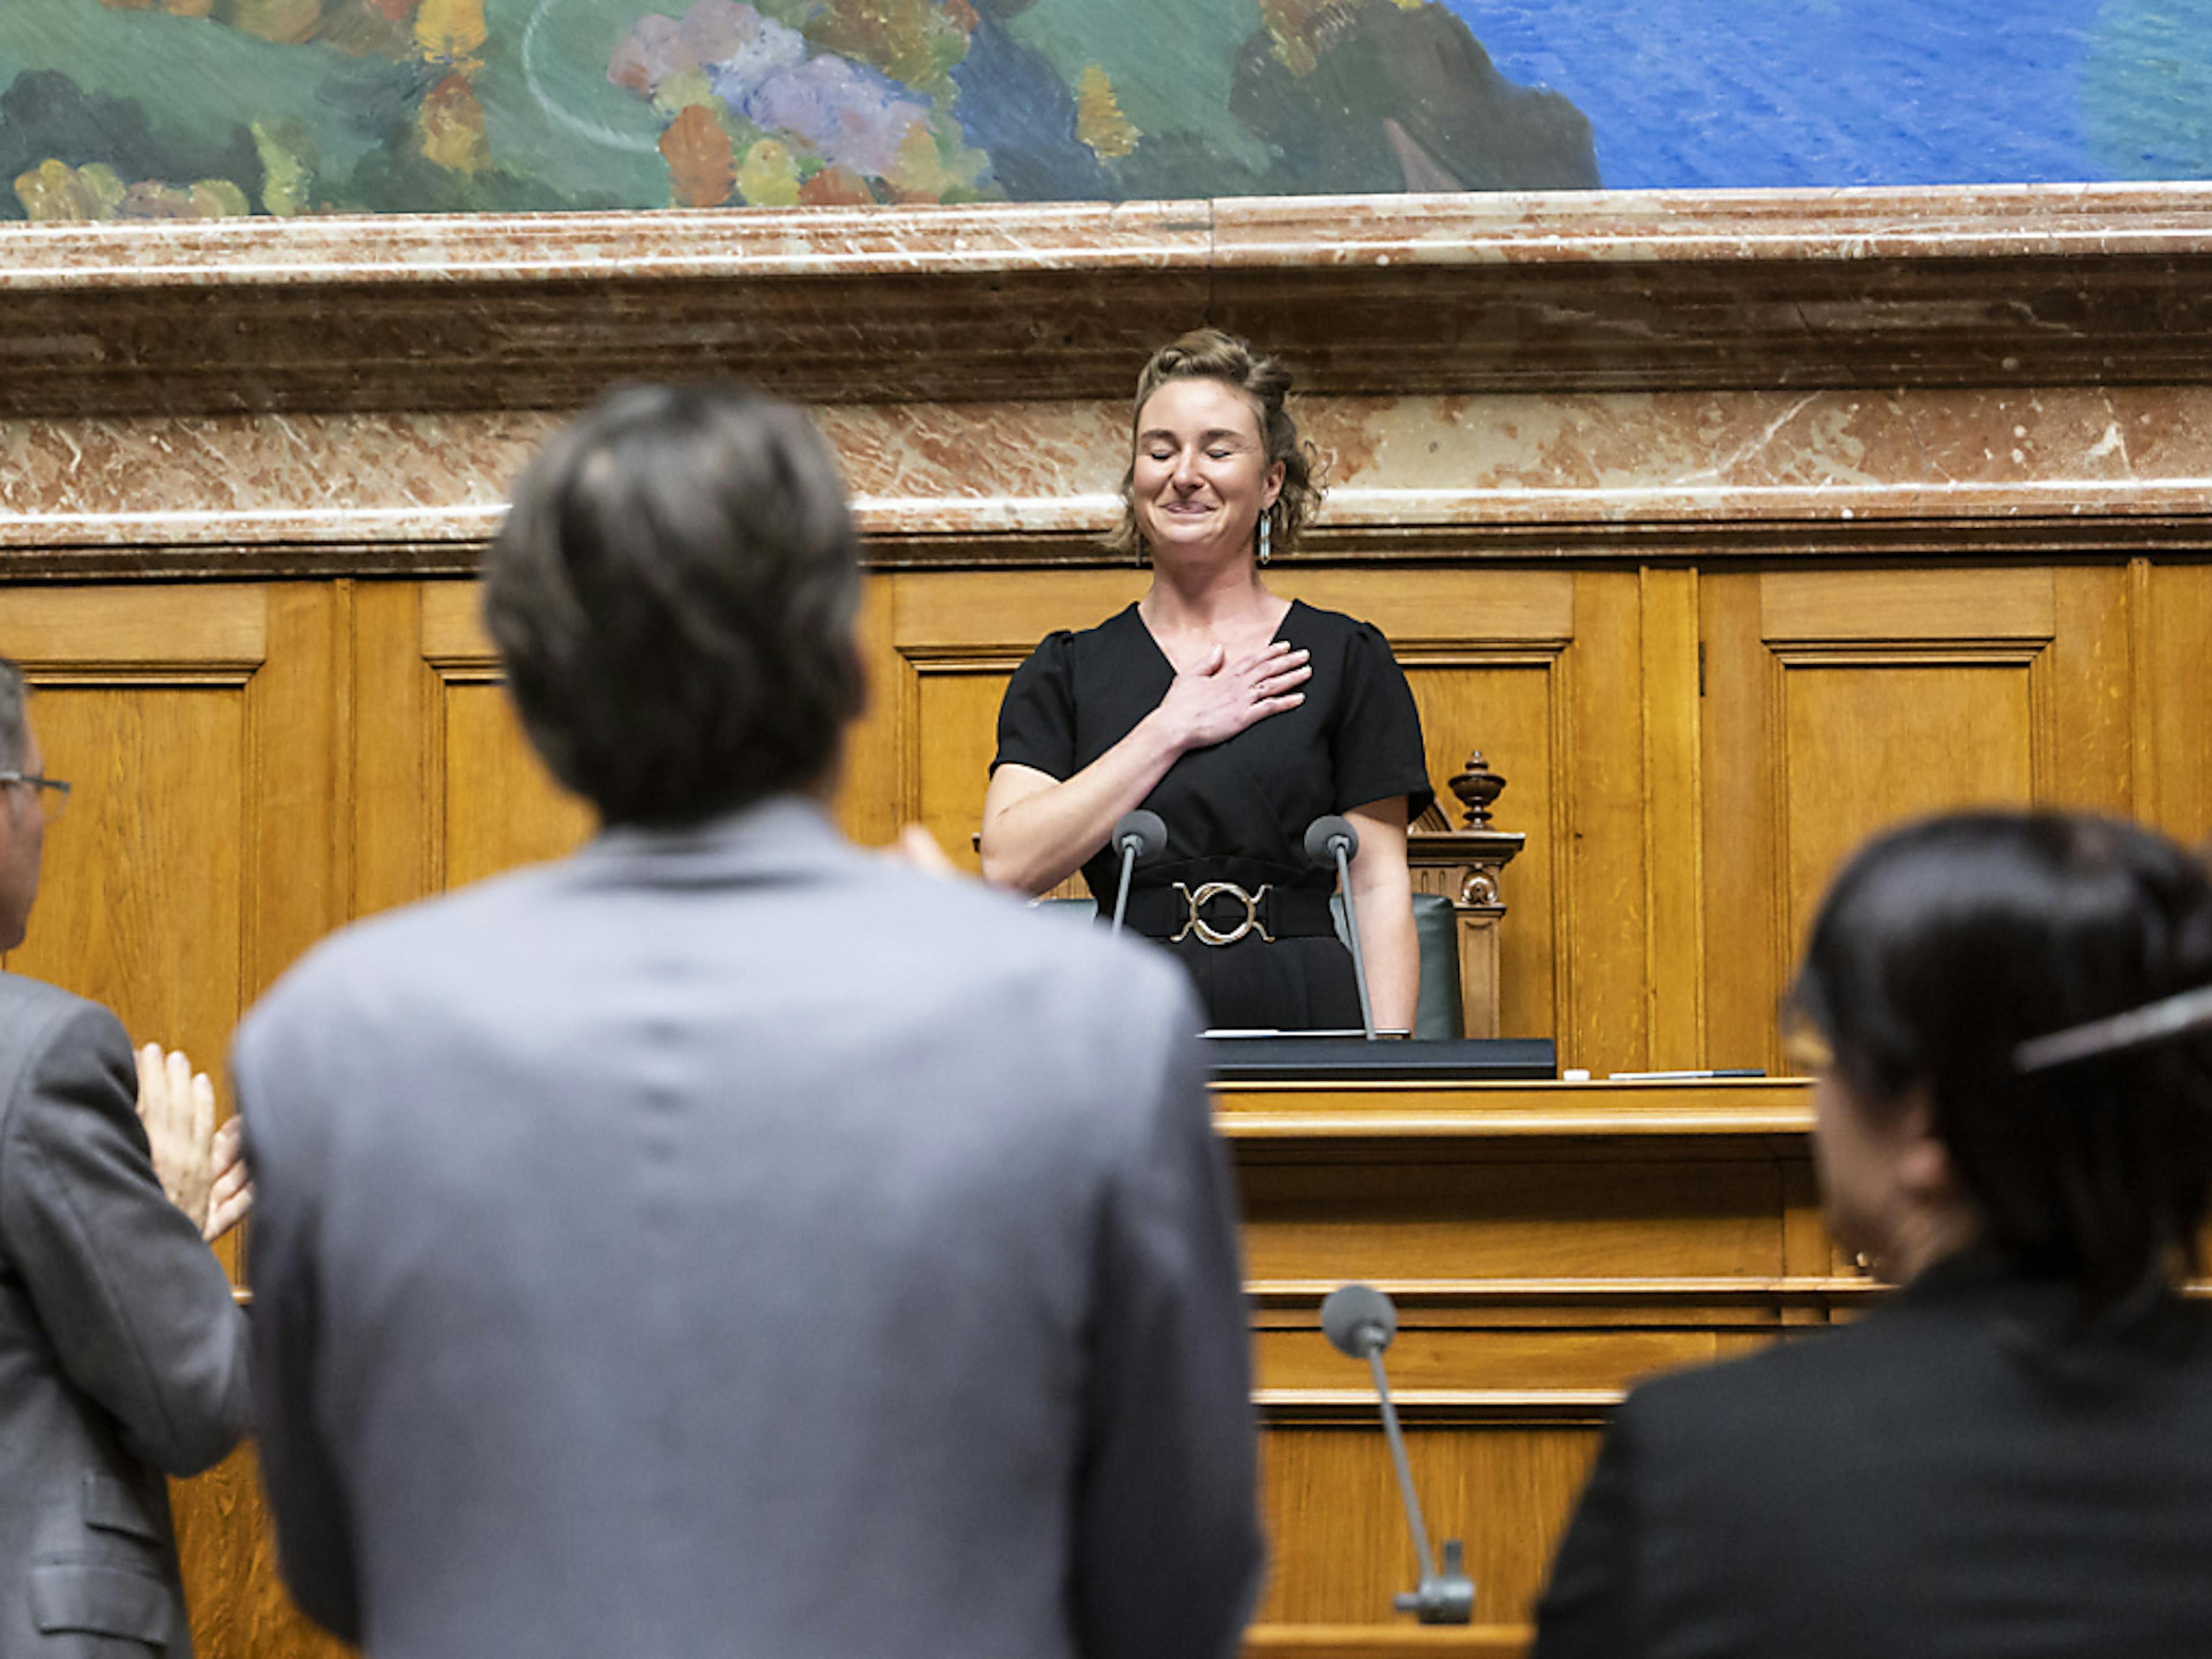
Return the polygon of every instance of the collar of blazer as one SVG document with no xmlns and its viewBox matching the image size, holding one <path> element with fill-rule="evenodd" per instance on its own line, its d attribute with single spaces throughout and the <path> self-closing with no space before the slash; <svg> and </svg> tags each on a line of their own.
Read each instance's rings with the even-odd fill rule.
<svg viewBox="0 0 2212 1659">
<path fill-rule="evenodd" d="M 1992 1244 L 1971 1244 L 1933 1263 L 1899 1292 L 1893 1304 L 1899 1310 L 1943 1320 L 1982 1321 L 2016 1357 L 2034 1353 L 2052 1363 L 2063 1359 L 2090 1372 L 2102 1361 L 2123 1360 L 2207 1340 L 2212 1310 L 2190 1303 L 2154 1283 L 2110 1309 L 2085 1316 L 2076 1285 L 2071 1278 L 2035 1273 Z"/>
<path fill-rule="evenodd" d="M 847 841 L 822 806 L 803 797 L 781 794 L 700 823 L 666 829 L 626 825 L 604 830 L 575 855 L 580 873 L 661 884 L 721 884 L 732 882 L 818 879 L 851 870 L 866 855 Z"/>
</svg>

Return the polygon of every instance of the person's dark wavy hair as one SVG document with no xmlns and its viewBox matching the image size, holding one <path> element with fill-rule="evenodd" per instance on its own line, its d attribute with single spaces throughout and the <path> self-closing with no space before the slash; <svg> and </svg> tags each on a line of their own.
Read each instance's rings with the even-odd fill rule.
<svg viewBox="0 0 2212 1659">
<path fill-rule="evenodd" d="M 617 390 L 550 440 L 522 474 L 487 563 L 483 614 L 526 732 L 556 777 L 595 804 L 607 823 L 682 824 L 817 781 L 836 761 L 843 729 L 862 703 L 862 679 L 851 635 L 860 594 L 856 541 L 831 451 L 798 410 L 736 386 L 642 386 Z"/>
<path fill-rule="evenodd" d="M 1267 466 L 1281 462 L 1285 475 L 1276 501 L 1267 510 L 1273 554 L 1293 548 L 1303 528 L 1320 506 L 1324 491 L 1316 477 L 1311 455 L 1285 405 L 1293 378 L 1279 359 L 1256 354 L 1245 340 L 1213 328 L 1190 331 L 1154 352 L 1140 372 L 1131 413 L 1131 460 L 1120 485 L 1124 510 L 1120 522 L 1103 540 L 1107 549 L 1133 561 L 1145 552 L 1133 501 L 1134 447 L 1145 406 L 1164 384 L 1176 379 L 1208 379 L 1220 381 L 1250 398 L 1256 408 Z"/>
<path fill-rule="evenodd" d="M 26 714 L 27 684 L 19 665 L 7 657 L 0 657 L 0 769 L 15 769 L 21 766 L 28 750 L 28 729 Z"/>
<path fill-rule="evenodd" d="M 2031 1272 L 2075 1280 L 2086 1309 L 2108 1308 L 2193 1266 L 2212 1173 L 2212 1032 L 2023 1075 L 2014 1063 L 2018 1044 L 2212 981 L 2212 879 L 2204 863 L 2159 835 L 2124 823 L 2056 812 L 1976 811 L 1927 820 L 1880 836 L 1850 860 L 1823 901 L 1790 1001 L 1831 1046 L 1840 1077 L 1872 1111 L 1893 1109 L 1924 1086 L 1938 1134 L 1993 1243 Z"/>
</svg>

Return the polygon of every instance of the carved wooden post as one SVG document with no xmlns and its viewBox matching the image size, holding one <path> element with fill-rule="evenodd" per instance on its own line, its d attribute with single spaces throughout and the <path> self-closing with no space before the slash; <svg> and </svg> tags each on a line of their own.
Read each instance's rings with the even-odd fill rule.
<svg viewBox="0 0 2212 1659">
<path fill-rule="evenodd" d="M 1439 808 L 1432 805 L 1412 828 L 1407 842 L 1413 890 L 1449 897 L 1455 910 L 1464 1033 L 1469 1036 L 1498 1036 L 1500 994 L 1498 925 L 1506 912 L 1501 890 L 1502 870 L 1524 846 L 1525 835 L 1491 829 L 1489 807 L 1504 789 L 1507 780 L 1490 769 L 1478 750 L 1449 786 L 1463 807 L 1463 826 L 1454 830 Z"/>
</svg>

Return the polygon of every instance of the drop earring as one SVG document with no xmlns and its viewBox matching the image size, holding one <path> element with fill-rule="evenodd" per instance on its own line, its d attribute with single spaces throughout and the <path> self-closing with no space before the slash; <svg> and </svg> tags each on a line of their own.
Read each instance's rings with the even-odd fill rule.
<svg viewBox="0 0 2212 1659">
<path fill-rule="evenodd" d="M 1271 562 L 1271 512 L 1263 512 L 1260 518 L 1258 530 L 1257 563 L 1264 567 Z"/>
</svg>

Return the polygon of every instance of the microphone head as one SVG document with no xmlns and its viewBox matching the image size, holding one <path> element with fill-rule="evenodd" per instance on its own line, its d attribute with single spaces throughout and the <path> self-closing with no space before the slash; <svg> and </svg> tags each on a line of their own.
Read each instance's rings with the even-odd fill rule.
<svg viewBox="0 0 2212 1659">
<path fill-rule="evenodd" d="M 1316 866 L 1334 868 L 1337 843 L 1341 842 L 1347 859 L 1356 855 L 1358 849 L 1358 837 L 1356 829 L 1346 818 L 1337 815 L 1325 815 L 1314 820 L 1305 833 L 1304 845 L 1307 856 Z"/>
<path fill-rule="evenodd" d="M 1158 813 L 1139 807 L 1124 815 L 1114 826 L 1110 844 L 1118 851 L 1127 851 L 1133 842 L 1137 860 L 1140 862 L 1153 859 L 1166 849 L 1169 836 L 1164 821 Z"/>
<path fill-rule="evenodd" d="M 1395 1336 L 1397 1321 L 1395 1304 L 1388 1295 L 1367 1285 L 1353 1283 L 1340 1286 L 1326 1298 L 1321 1307 L 1321 1324 L 1329 1340 L 1338 1350 L 1356 1359 L 1365 1360 L 1370 1353 L 1388 1348 Z"/>
</svg>

